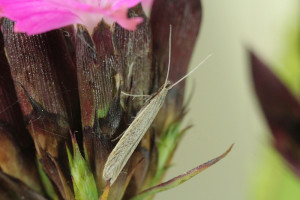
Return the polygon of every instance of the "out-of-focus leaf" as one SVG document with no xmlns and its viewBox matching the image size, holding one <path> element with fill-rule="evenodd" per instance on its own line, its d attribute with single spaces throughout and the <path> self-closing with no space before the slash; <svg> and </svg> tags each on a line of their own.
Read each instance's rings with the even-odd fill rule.
<svg viewBox="0 0 300 200">
<path fill-rule="evenodd" d="M 280 53 L 284 56 L 278 58 L 281 60 L 277 60 L 280 65 L 282 66 L 276 66 L 275 70 L 280 78 L 284 83 L 297 98 L 299 101 L 300 97 L 300 42 L 300 24 L 299 17 L 295 17 L 295 20 L 290 23 L 287 27 L 287 32 L 285 35 L 283 48 L 281 48 Z"/>
<path fill-rule="evenodd" d="M 297 175 L 300 176 L 300 129 L 300 107 L 298 101 L 274 74 L 270 70 L 259 58 L 252 53 L 250 53 L 250 58 L 252 66 L 252 72 L 254 83 L 256 93 L 261 106 L 270 128 L 274 137 L 274 145 L 290 164 Z"/>
<path fill-rule="evenodd" d="M 136 196 L 131 199 L 133 200 L 139 200 L 144 198 L 150 195 L 153 195 L 159 192 L 161 192 L 175 187 L 187 181 L 204 170 L 213 165 L 226 156 L 231 150 L 233 146 L 232 144 L 229 149 L 221 155 L 203 164 L 196 167 L 197 168 L 192 169 L 187 172 L 172 179 L 166 182 L 160 184 L 156 186 L 150 188 L 142 192 Z"/>
<path fill-rule="evenodd" d="M 287 129 L 290 125 L 291 128 L 292 123 L 296 123 L 300 118 L 300 107 L 298 101 L 266 65 L 256 56 L 252 53 L 250 53 L 250 58 L 251 62 L 253 79 L 256 93 L 261 105 L 265 115 L 269 123 L 270 127 L 275 129 L 276 132 L 276 127 L 282 126 L 283 129 Z"/>
<path fill-rule="evenodd" d="M 260 200 L 300 200 L 300 182 L 297 178 L 286 165 L 285 161 L 282 158 L 272 147 L 267 145 L 267 148 L 264 146 L 263 150 L 261 150 L 261 161 L 259 167 L 257 171 L 255 171 L 255 175 L 251 178 L 253 181 L 253 192 L 251 192 L 251 199 Z"/>
</svg>

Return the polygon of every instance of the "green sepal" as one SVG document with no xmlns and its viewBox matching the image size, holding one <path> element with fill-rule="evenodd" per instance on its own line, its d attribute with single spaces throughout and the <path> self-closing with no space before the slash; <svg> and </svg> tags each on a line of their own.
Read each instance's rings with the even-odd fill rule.
<svg viewBox="0 0 300 200">
<path fill-rule="evenodd" d="M 213 165 L 226 156 L 231 150 L 233 146 L 232 144 L 229 149 L 221 155 L 207 162 L 192 169 L 187 172 L 176 177 L 170 180 L 150 188 L 145 190 L 134 197 L 130 200 L 142 200 L 149 196 L 151 196 L 163 191 L 168 190 L 177 186 L 187 181 L 198 174 L 203 171 L 209 167 Z"/>
<path fill-rule="evenodd" d="M 87 161 L 82 156 L 77 143 L 75 137 L 72 138 L 73 152 L 73 157 L 71 154 L 68 148 L 66 146 L 69 162 L 72 178 L 74 190 L 76 200 L 98 200 L 99 197 L 97 189 L 95 180 L 93 174 Z"/>
<path fill-rule="evenodd" d="M 179 132 L 181 123 L 172 123 L 168 128 L 162 135 L 160 139 L 157 143 L 158 153 L 158 162 L 157 171 L 155 176 L 151 184 L 151 186 L 153 186 L 159 183 L 169 166 L 168 167 L 168 162 L 169 162 L 177 146 L 179 139 L 182 135 L 184 131 L 180 131 Z"/>
</svg>

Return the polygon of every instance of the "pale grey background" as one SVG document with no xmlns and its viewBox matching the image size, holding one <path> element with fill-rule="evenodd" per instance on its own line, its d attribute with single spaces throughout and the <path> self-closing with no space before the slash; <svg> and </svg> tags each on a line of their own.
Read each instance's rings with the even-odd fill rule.
<svg viewBox="0 0 300 200">
<path fill-rule="evenodd" d="M 299 0 L 203 0 L 204 16 L 201 31 L 190 67 L 196 66 L 205 56 L 212 53 L 213 57 L 200 69 L 189 78 L 188 83 L 189 92 L 192 84 L 196 84 L 195 94 L 190 106 L 190 111 L 185 120 L 195 125 L 184 138 L 176 152 L 173 162 L 173 166 L 167 175 L 166 180 L 186 171 L 224 152 L 234 142 L 235 146 L 227 158 L 177 188 L 158 194 L 155 199 L 161 200 L 170 199 L 175 200 L 188 199 L 215 200 L 247 200 L 251 191 L 251 179 L 255 174 L 255 169 L 260 157 L 259 151 L 267 142 L 268 137 L 267 133 L 268 129 L 258 108 L 252 88 L 247 59 L 246 46 L 251 47 L 268 63 L 274 63 L 281 47 L 287 23 L 295 14 L 300 7 Z"/>
</svg>

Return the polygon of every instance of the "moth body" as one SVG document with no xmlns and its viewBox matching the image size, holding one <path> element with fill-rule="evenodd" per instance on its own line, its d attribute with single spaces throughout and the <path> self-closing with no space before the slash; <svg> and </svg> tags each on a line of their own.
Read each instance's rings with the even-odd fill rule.
<svg viewBox="0 0 300 200">
<path fill-rule="evenodd" d="M 161 87 L 152 97 L 141 109 L 133 121 L 123 134 L 121 138 L 110 154 L 105 164 L 103 172 L 103 179 L 110 182 L 111 186 L 117 178 L 131 156 L 139 143 L 151 125 L 159 111 L 163 105 L 168 92 L 172 88 L 183 80 L 196 70 L 203 63 L 212 55 L 208 56 L 191 71 L 176 82 L 172 85 L 168 85 L 169 83 L 168 78 L 170 69 L 171 47 L 171 29 L 170 27 L 169 48 L 169 56 L 168 69 L 166 78 L 165 83 Z"/>
<path fill-rule="evenodd" d="M 126 130 L 121 138 L 110 154 L 106 162 L 103 172 L 103 176 L 104 180 L 110 180 L 111 184 L 113 184 L 131 156 L 139 143 L 151 125 L 162 106 L 165 100 L 166 96 L 168 92 L 168 88 L 163 87 L 159 91 L 138 113 L 135 119 Z"/>
</svg>

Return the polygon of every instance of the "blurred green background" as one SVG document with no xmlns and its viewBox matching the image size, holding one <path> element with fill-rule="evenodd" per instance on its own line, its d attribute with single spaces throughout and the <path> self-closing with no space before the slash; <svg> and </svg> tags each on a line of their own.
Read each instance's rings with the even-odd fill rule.
<svg viewBox="0 0 300 200">
<path fill-rule="evenodd" d="M 187 94 L 191 93 L 194 86 L 194 93 L 185 122 L 194 125 L 187 133 L 180 144 L 173 160 L 173 165 L 170 169 L 165 179 L 165 181 L 217 156 L 224 152 L 231 144 L 235 143 L 233 150 L 226 158 L 187 182 L 171 190 L 156 195 L 157 200 L 170 199 L 177 200 L 181 199 L 222 200 L 296 200 L 300 199 L 300 179 L 296 179 L 286 166 L 283 161 L 271 147 L 271 135 L 262 115 L 252 87 L 247 55 L 247 48 L 254 50 L 265 62 L 279 71 L 282 67 L 289 35 L 300 16 L 300 0 L 202 0 L 203 10 L 203 18 L 201 30 L 190 67 L 195 66 L 210 53 L 214 54 L 202 67 L 188 79 Z"/>
</svg>

